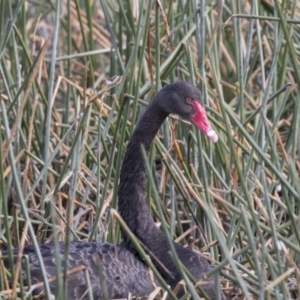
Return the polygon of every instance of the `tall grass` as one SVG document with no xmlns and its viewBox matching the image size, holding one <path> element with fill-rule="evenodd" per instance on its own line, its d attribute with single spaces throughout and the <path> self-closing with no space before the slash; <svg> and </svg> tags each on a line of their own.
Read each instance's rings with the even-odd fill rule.
<svg viewBox="0 0 300 300">
<path fill-rule="evenodd" d="M 51 240 L 83 240 L 118 243 L 120 239 L 119 223 L 125 226 L 112 208 L 116 209 L 119 172 L 127 142 L 134 129 L 137 120 L 150 100 L 163 85 L 178 80 L 190 81 L 200 88 L 212 123 L 219 136 L 218 144 L 213 145 L 186 123 L 174 116 L 165 122 L 151 149 L 148 160 L 149 174 L 147 197 L 153 215 L 170 239 L 187 246 L 189 236 L 194 238 L 195 249 L 216 265 L 212 273 L 220 272 L 222 288 L 228 299 L 296 299 L 299 295 L 300 236 L 299 225 L 300 201 L 300 167 L 299 96 L 300 80 L 299 61 L 300 7 L 297 1 L 180 1 L 101 1 L 64 0 L 36 2 L 38 1 L 0 1 L 0 145 L 0 247 L 6 250 L 32 243 L 44 268 L 37 244 Z M 11 274 L 5 273 L 0 263 L 0 298 L 16 297 L 16 291 L 23 290 L 25 297 L 32 297 L 18 278 L 18 270 L 10 270 Z M 13 288 L 6 282 L 9 276 L 16 278 Z M 56 293 L 60 299 L 64 292 L 62 285 Z M 196 298 L 196 293 L 190 283 L 188 291 Z M 46 283 L 46 296 L 50 297 L 50 290 Z M 58 267 L 57 278 L 62 273 Z"/>
</svg>

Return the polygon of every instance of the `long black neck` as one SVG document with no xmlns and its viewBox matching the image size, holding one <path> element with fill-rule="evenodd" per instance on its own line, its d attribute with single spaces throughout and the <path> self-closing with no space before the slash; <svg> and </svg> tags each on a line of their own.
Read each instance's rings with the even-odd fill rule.
<svg viewBox="0 0 300 300">
<path fill-rule="evenodd" d="M 133 134 L 128 144 L 120 174 L 118 210 L 120 214 L 130 229 L 141 242 L 146 246 L 146 250 L 151 257 L 153 262 L 156 266 L 161 274 L 172 287 L 175 287 L 181 277 L 169 254 L 170 246 L 166 236 L 155 224 L 147 205 L 145 191 L 146 177 L 144 160 L 141 151 L 142 144 L 148 154 L 151 143 L 160 127 L 168 114 L 160 109 L 160 105 L 157 105 L 158 98 L 154 98 L 144 114 L 139 121 Z M 177 254 L 181 261 L 198 281 L 205 271 L 206 273 L 210 268 L 206 260 L 200 258 L 197 254 L 174 243 Z M 127 236 L 123 231 L 122 236 L 122 244 L 130 251 L 136 254 L 135 249 Z M 165 267 L 161 267 L 159 261 L 163 263 Z"/>
<path fill-rule="evenodd" d="M 120 214 L 130 229 L 139 239 L 148 235 L 148 239 L 152 228 L 156 227 L 149 211 L 146 201 L 145 188 L 146 178 L 144 161 L 141 150 L 142 145 L 148 153 L 151 144 L 157 132 L 168 114 L 160 109 L 160 107 L 157 103 L 158 99 L 154 98 L 143 115 L 140 119 L 132 136 L 128 144 L 126 152 L 121 170 L 118 197 L 119 198 L 118 207 Z M 131 244 L 126 235 L 123 234 L 123 245 L 129 248 Z"/>
</svg>

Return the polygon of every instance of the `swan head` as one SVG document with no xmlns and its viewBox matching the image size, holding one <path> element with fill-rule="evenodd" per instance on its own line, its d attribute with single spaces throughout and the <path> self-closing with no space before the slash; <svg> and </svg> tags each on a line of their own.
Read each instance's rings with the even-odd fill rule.
<svg viewBox="0 0 300 300">
<path fill-rule="evenodd" d="M 218 141 L 218 137 L 217 133 L 213 130 L 211 125 L 208 119 L 206 110 L 203 104 L 201 92 L 193 85 L 186 82 L 180 81 L 169 85 L 165 87 L 159 92 L 157 96 L 164 99 L 166 101 L 160 101 L 167 113 L 172 113 L 177 114 L 183 118 L 188 120 L 192 123 L 206 136 L 213 142 L 215 143 Z"/>
</svg>

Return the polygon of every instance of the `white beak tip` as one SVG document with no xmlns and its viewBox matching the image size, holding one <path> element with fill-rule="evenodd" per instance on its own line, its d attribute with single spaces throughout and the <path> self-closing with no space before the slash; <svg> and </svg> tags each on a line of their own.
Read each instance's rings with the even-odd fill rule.
<svg viewBox="0 0 300 300">
<path fill-rule="evenodd" d="M 207 137 L 214 143 L 216 143 L 218 141 L 218 137 L 217 133 L 213 130 L 211 130 L 207 133 Z"/>
</svg>

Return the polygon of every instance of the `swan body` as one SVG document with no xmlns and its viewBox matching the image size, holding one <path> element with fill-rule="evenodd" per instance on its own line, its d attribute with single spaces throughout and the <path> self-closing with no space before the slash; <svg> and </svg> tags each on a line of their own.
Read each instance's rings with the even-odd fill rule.
<svg viewBox="0 0 300 300">
<path fill-rule="evenodd" d="M 147 206 L 145 190 L 146 176 L 144 162 L 141 152 L 141 145 L 148 151 L 153 140 L 162 123 L 170 113 L 175 113 L 190 121 L 213 142 L 217 142 L 217 136 L 210 126 L 202 101 L 200 91 L 191 84 L 184 82 L 178 82 L 164 87 L 149 104 L 147 109 L 140 119 L 128 144 L 121 171 L 118 195 L 118 211 L 130 229 L 142 243 L 159 272 L 169 285 L 174 289 L 182 278 L 181 274 L 175 265 L 169 253 L 171 249 L 165 234 L 156 226 Z M 60 255 L 63 265 L 67 265 L 68 270 L 78 266 L 85 266 L 88 271 L 91 290 L 87 288 L 85 272 L 81 271 L 68 276 L 67 299 L 88 299 L 88 292 L 93 294 L 94 299 L 104 299 L 105 292 L 109 299 L 120 298 L 127 298 L 129 293 L 135 296 L 148 296 L 154 289 L 154 284 L 150 277 L 148 269 L 136 252 L 134 247 L 126 234 L 122 231 L 122 242 L 121 246 L 104 243 L 71 242 L 67 264 L 64 263 L 64 243 L 60 243 Z M 181 262 L 197 281 L 203 281 L 204 274 L 211 270 L 210 264 L 196 253 L 177 244 L 173 243 L 177 255 Z M 55 250 L 53 244 L 41 244 L 40 247 L 48 278 L 56 276 Z M 39 266 L 38 261 L 32 246 L 26 246 L 23 253 L 29 256 L 31 267 L 31 275 L 33 283 L 43 281 Z M 200 285 L 211 299 L 216 299 L 219 287 L 215 287 L 214 278 Z M 99 278 L 99 261 L 103 275 L 103 282 Z M 55 292 L 55 280 L 50 285 L 51 290 Z M 183 289 L 178 294 L 183 295 Z M 224 294 L 221 299 L 225 299 Z"/>
<path fill-rule="evenodd" d="M 129 294 L 139 297 L 146 297 L 154 290 L 155 284 L 153 280 L 151 280 L 149 270 L 145 264 L 122 246 L 104 243 L 74 241 L 70 243 L 67 267 L 71 274 L 68 276 L 67 299 L 89 299 L 89 293 L 91 293 L 94 299 L 105 299 L 105 292 L 109 299 L 114 299 L 127 298 Z M 54 245 L 51 243 L 40 244 L 39 247 L 47 273 L 47 278 L 53 278 L 56 274 L 57 263 L 56 262 L 56 256 L 58 253 L 61 261 L 61 266 L 65 266 L 65 242 L 59 242 L 59 251 L 56 251 Z M 24 248 L 23 254 L 29 258 L 30 263 L 31 283 L 34 284 L 42 282 L 42 275 L 38 260 L 34 250 L 33 246 L 29 245 Z M 56 279 L 49 282 L 51 292 L 55 293 L 55 289 L 57 284 Z M 43 286 L 34 290 L 34 294 L 38 294 L 43 292 Z M 90 281 L 91 291 L 87 285 L 86 270 Z M 26 276 L 25 269 L 25 260 L 23 260 L 23 276 Z M 15 249 L 13 254 L 17 255 L 17 249 Z M 84 270 L 81 269 L 84 265 Z M 103 282 L 100 281 L 103 277 Z M 78 271 L 75 270 L 79 267 Z"/>
</svg>

